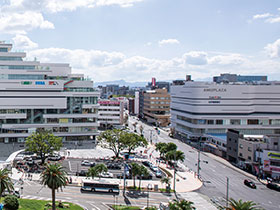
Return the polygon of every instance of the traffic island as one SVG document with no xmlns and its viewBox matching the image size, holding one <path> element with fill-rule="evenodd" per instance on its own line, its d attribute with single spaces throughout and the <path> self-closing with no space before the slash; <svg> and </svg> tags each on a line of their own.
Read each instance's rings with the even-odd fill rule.
<svg viewBox="0 0 280 210">
<path fill-rule="evenodd" d="M 19 210 L 51 210 L 52 205 L 51 201 L 41 200 L 22 199 L 19 199 Z M 80 206 L 72 203 L 66 202 L 56 201 L 56 209 L 59 210 L 65 209 L 70 210 L 82 210 L 85 209 Z"/>
</svg>

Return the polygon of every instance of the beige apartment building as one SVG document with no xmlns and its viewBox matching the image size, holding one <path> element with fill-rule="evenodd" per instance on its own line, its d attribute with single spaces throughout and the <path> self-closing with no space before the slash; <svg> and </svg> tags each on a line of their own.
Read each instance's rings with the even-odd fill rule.
<svg viewBox="0 0 280 210">
<path fill-rule="evenodd" d="M 162 88 L 164 89 L 158 89 L 146 91 L 144 94 L 144 106 L 143 110 L 144 118 L 148 121 L 146 122 L 152 123 L 158 126 L 162 126 L 164 127 L 169 125 L 170 123 L 170 95 L 167 90 L 168 89 Z"/>
</svg>

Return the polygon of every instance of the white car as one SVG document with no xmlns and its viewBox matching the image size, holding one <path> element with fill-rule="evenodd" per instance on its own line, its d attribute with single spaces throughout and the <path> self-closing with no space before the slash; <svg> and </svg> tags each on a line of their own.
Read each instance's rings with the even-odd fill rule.
<svg viewBox="0 0 280 210">
<path fill-rule="evenodd" d="M 156 166 L 151 166 L 151 170 L 154 172 L 156 172 L 160 169 Z"/>
<path fill-rule="evenodd" d="M 113 174 L 109 172 L 102 172 L 100 175 L 100 177 L 105 178 L 113 178 Z"/>
<path fill-rule="evenodd" d="M 87 160 L 83 160 L 81 164 L 83 166 L 94 166 L 95 164 L 94 163 Z"/>
</svg>

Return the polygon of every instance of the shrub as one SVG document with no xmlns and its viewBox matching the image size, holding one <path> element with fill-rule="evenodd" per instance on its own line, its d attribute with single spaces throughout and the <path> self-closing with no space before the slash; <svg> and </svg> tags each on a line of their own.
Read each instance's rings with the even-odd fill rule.
<svg viewBox="0 0 280 210">
<path fill-rule="evenodd" d="M 9 195 L 5 197 L 4 202 L 4 209 L 9 210 L 18 210 L 19 206 L 19 202 L 17 197 L 12 195 Z"/>
</svg>

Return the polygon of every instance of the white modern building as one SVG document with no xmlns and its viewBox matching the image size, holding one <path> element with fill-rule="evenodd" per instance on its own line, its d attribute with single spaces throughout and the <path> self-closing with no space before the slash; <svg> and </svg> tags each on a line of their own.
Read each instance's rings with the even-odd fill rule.
<svg viewBox="0 0 280 210">
<path fill-rule="evenodd" d="M 99 109 L 99 115 L 98 119 L 101 128 L 106 128 L 104 129 L 110 128 L 117 125 L 121 125 L 123 124 L 124 106 L 122 101 L 116 100 L 110 99 L 112 100 L 99 100 L 98 104 L 99 103 L 100 104 Z"/>
<path fill-rule="evenodd" d="M 227 129 L 233 129 L 238 131 L 242 134 L 255 135 L 280 134 L 280 82 L 258 82 L 244 83 L 246 82 L 231 83 L 197 82 L 189 80 L 190 81 L 174 81 L 171 87 L 171 122 L 177 134 L 188 137 L 191 135 L 201 136 L 203 134 L 207 134 L 215 136 L 226 136 Z"/>
<path fill-rule="evenodd" d="M 137 91 L 135 92 L 134 105 L 134 112 L 137 117 L 139 114 L 139 91 Z"/>
<path fill-rule="evenodd" d="M 0 135 L 0 142 L 24 142 L 25 138 L 38 129 L 43 129 L 51 131 L 57 136 L 63 137 L 63 141 L 94 140 L 96 135 L 98 135 L 98 101 L 99 93 L 93 89 L 93 81 L 87 79 L 81 74 L 72 74 L 69 64 L 40 63 L 39 61 L 24 61 L 25 53 L 12 51 L 12 44 L 8 44 L 4 42 L 0 42 Z"/>
</svg>

